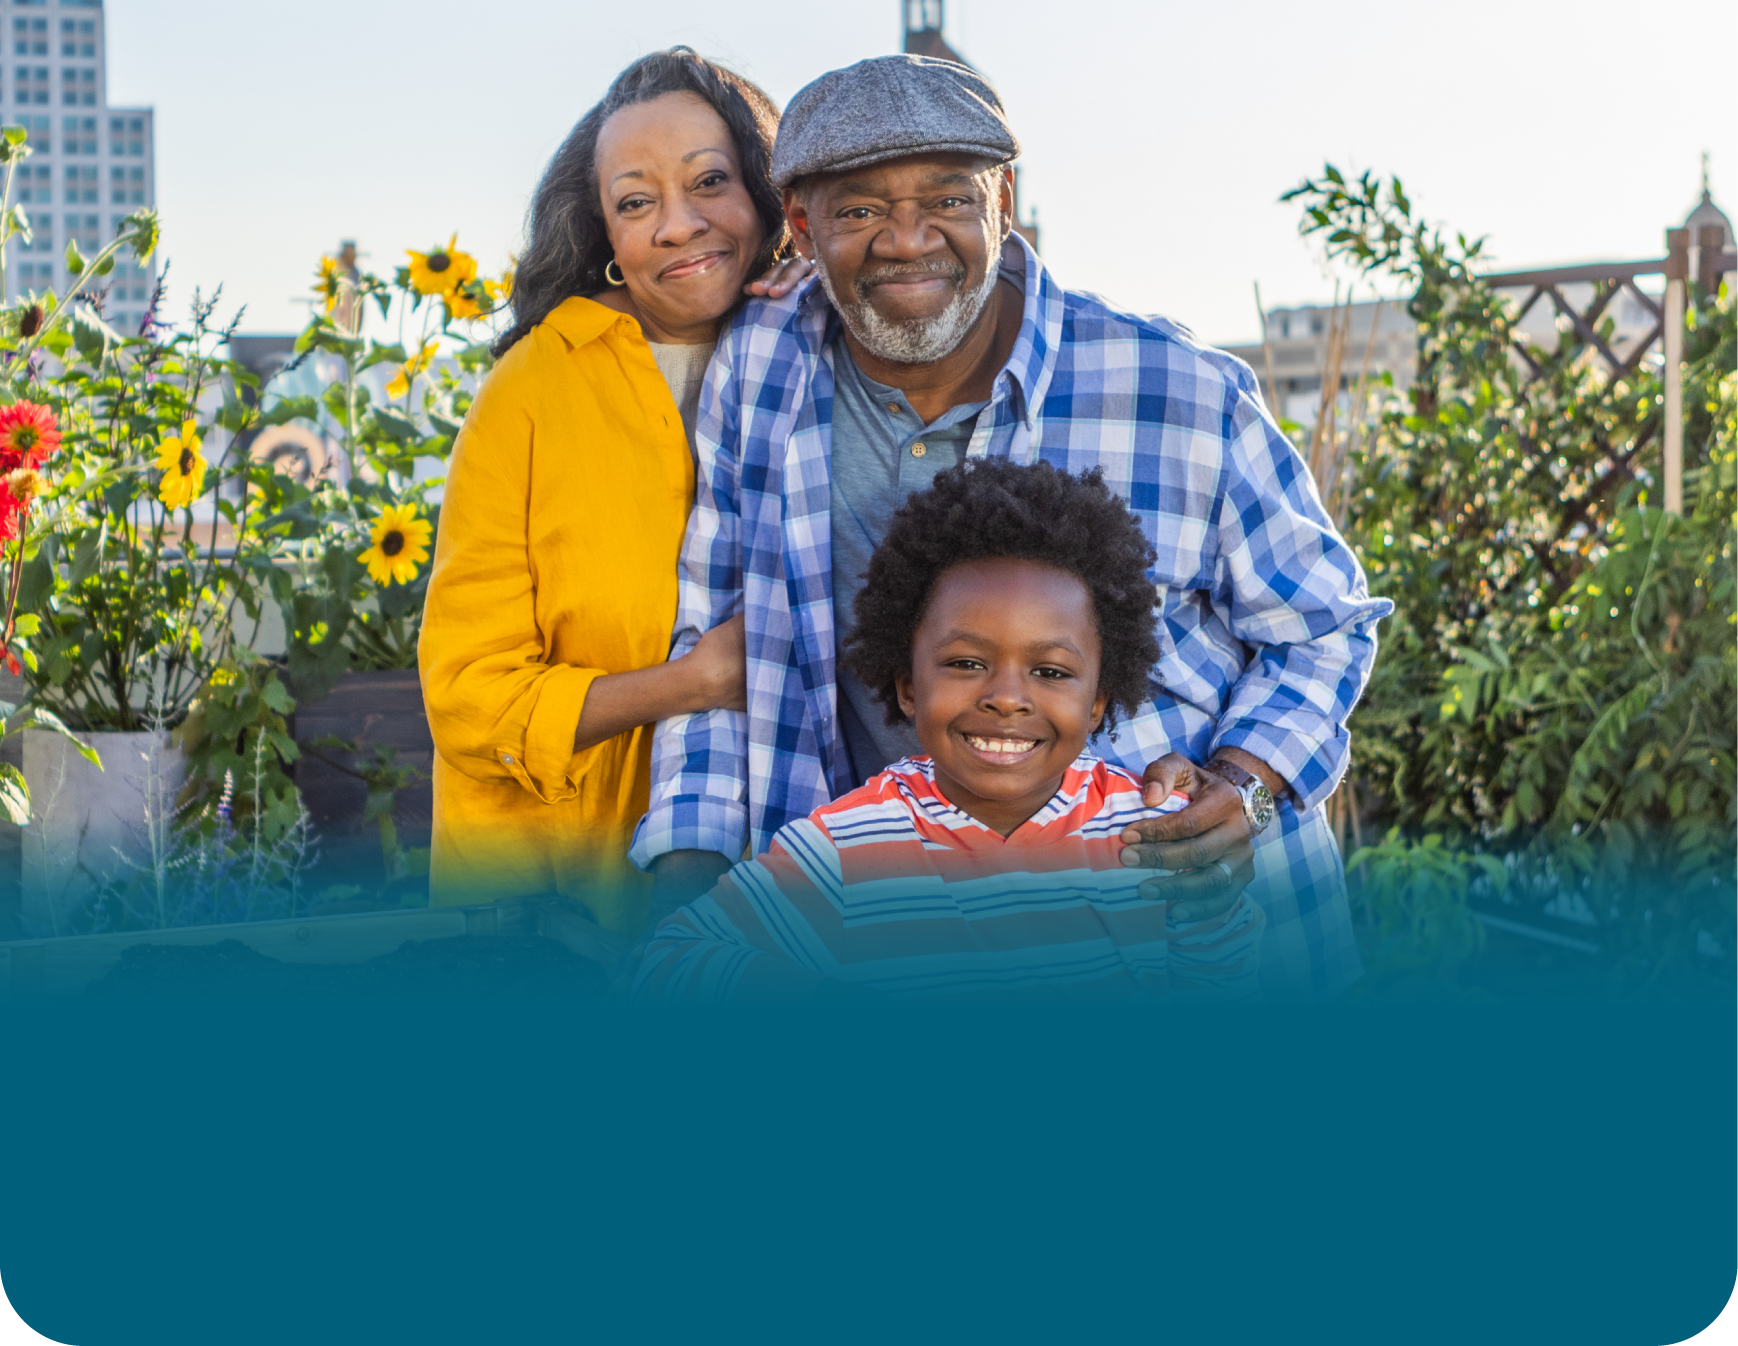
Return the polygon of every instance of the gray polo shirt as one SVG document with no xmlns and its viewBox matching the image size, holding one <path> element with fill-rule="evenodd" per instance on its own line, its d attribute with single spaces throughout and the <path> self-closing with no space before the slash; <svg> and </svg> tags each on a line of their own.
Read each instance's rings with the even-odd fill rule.
<svg viewBox="0 0 1738 1346">
<path fill-rule="evenodd" d="M 912 724 L 886 725 L 883 705 L 843 664 L 843 643 L 854 623 L 854 605 L 876 545 L 885 537 L 893 515 L 912 492 L 926 489 L 938 473 L 964 462 L 978 413 L 988 402 L 956 406 L 925 427 L 902 392 L 869 379 L 857 367 L 841 335 L 825 354 L 834 376 L 831 440 L 831 531 L 833 604 L 840 659 L 837 681 L 839 726 L 858 786 L 893 762 L 921 751 Z"/>
</svg>

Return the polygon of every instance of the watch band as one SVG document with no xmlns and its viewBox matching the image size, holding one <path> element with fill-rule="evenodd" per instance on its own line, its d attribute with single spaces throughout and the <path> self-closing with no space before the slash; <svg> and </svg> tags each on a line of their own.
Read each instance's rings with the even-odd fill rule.
<svg viewBox="0 0 1738 1346">
<path fill-rule="evenodd" d="M 1205 764 L 1204 769 L 1220 777 L 1241 791 L 1251 782 L 1259 782 L 1259 778 L 1228 759 L 1216 757 Z"/>
</svg>

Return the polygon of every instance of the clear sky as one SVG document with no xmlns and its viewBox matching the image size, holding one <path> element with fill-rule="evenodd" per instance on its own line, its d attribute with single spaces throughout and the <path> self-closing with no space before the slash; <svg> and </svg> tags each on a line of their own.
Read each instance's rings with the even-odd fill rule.
<svg viewBox="0 0 1738 1346">
<path fill-rule="evenodd" d="M 1024 147 L 1022 197 L 1039 210 L 1044 257 L 1065 284 L 1178 319 L 1218 344 L 1255 338 L 1254 281 L 1269 307 L 1327 299 L 1333 284 L 1278 196 L 1329 157 L 1343 169 L 1400 173 L 1419 212 L 1489 241 L 1503 267 L 1656 256 L 1699 194 L 1700 153 L 1711 151 L 1714 197 L 1738 215 L 1738 124 L 1730 94 L 1738 10 L 1729 0 L 1661 0 L 1642 9 L 1614 0 L 1464 0 L 1452 5 L 1363 0 L 1175 4 L 1110 0 L 950 0 L 949 41 L 998 86 Z M 157 191 L 178 302 L 197 284 L 247 304 L 246 331 L 294 331 L 307 319 L 304 293 L 319 254 L 352 237 L 381 272 L 454 232 L 491 274 L 518 243 L 528 198 L 548 156 L 621 65 L 651 49 L 684 42 L 756 79 L 781 105 L 816 74 L 899 46 L 899 0 L 780 7 L 738 0 L 606 4 L 571 0 L 305 0 L 283 5 L 212 0 L 107 0 L 110 100 L 157 107 Z"/>
</svg>

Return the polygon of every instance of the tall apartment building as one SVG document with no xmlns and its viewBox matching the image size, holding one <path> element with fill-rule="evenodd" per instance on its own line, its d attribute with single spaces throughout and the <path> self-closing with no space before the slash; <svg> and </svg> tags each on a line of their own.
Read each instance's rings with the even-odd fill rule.
<svg viewBox="0 0 1738 1346">
<path fill-rule="evenodd" d="M 69 239 L 88 258 L 111 240 L 120 221 L 139 207 L 155 204 L 153 109 L 111 107 L 107 100 L 105 31 L 101 0 L 0 0 L 0 38 L 5 41 L 4 64 L 0 64 L 0 123 L 27 128 L 33 153 L 16 168 L 11 199 L 26 210 L 34 234 L 29 244 L 14 240 L 7 259 L 7 300 L 31 290 L 65 292 L 70 280 L 64 262 Z M 94 284 L 107 290 L 103 313 L 122 332 L 136 332 L 145 315 L 155 282 L 155 257 L 142 265 L 128 257 L 118 258 L 113 274 Z"/>
</svg>

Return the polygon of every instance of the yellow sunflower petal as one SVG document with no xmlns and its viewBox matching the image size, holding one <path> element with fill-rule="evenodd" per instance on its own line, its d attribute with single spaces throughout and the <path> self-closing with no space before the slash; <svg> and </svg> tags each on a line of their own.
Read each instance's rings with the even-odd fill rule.
<svg viewBox="0 0 1738 1346">
<path fill-rule="evenodd" d="M 359 558 L 365 563 L 371 578 L 378 584 L 384 585 L 389 583 L 390 577 L 389 563 L 379 547 L 375 546 L 362 553 Z"/>
</svg>

